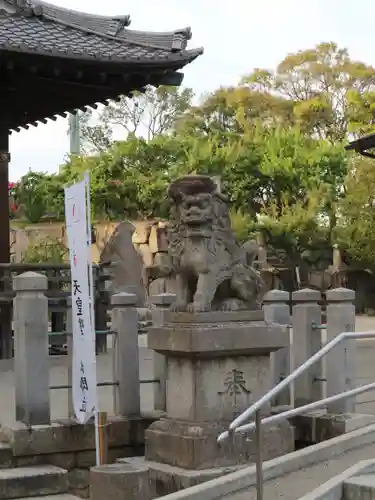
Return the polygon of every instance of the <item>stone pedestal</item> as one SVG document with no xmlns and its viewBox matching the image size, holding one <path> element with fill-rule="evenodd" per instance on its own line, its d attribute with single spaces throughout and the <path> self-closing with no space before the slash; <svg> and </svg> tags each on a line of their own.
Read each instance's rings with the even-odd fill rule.
<svg viewBox="0 0 375 500">
<path fill-rule="evenodd" d="M 163 326 L 149 329 L 148 346 L 167 358 L 166 416 L 150 426 L 146 433 L 146 460 L 184 469 L 200 471 L 206 469 L 239 466 L 255 461 L 255 442 L 253 434 L 237 435 L 234 440 L 218 445 L 216 440 L 219 434 L 228 428 L 230 422 L 270 389 L 270 353 L 288 345 L 289 340 L 286 328 L 264 322 L 263 311 L 241 311 L 237 312 L 210 312 L 197 314 L 183 313 L 169 313 Z M 264 428 L 263 460 L 270 459 L 293 450 L 294 445 L 292 427 L 286 422 L 273 428 Z M 269 414 L 271 408 L 263 408 L 264 415 Z"/>
</svg>

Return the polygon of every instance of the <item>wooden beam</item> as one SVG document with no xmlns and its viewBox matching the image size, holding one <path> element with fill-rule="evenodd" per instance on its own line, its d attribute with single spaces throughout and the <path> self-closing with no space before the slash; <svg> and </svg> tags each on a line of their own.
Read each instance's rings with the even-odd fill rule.
<svg viewBox="0 0 375 500">
<path fill-rule="evenodd" d="M 28 77 L 23 78 L 24 71 L 19 72 L 15 71 L 8 71 L 2 80 L 1 85 L 0 103 L 2 111 L 0 115 L 0 126 L 6 127 L 10 130 L 15 130 L 19 127 L 25 128 L 30 124 L 34 126 L 47 118 L 55 120 L 57 115 L 64 116 L 66 112 L 71 112 L 77 109 L 84 110 L 99 103 L 107 104 L 108 100 L 116 100 L 121 95 L 131 95 L 134 90 L 143 91 L 148 83 L 155 85 L 161 84 L 165 75 L 161 74 L 132 74 L 119 85 L 86 85 L 82 83 L 69 82 L 56 77 L 49 78 L 41 77 L 37 71 L 35 75 L 28 71 Z"/>
</svg>

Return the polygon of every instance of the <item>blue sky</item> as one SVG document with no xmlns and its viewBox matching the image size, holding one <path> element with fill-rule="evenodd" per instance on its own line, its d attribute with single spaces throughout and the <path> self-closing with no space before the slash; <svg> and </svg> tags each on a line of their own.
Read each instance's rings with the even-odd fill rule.
<svg viewBox="0 0 375 500">
<path fill-rule="evenodd" d="M 373 25 L 375 17 L 375 2 L 368 0 L 316 0 L 312 2 L 297 0 L 232 0 L 226 2 L 222 0 L 141 0 L 135 2 L 120 0 L 48 0 L 57 5 L 74 8 L 79 4 L 79 10 L 106 15 L 131 14 L 133 29 L 160 31 L 172 30 L 191 25 L 193 36 L 190 47 L 204 46 L 205 54 L 185 69 L 184 85 L 191 87 L 199 94 L 226 85 L 236 84 L 241 77 L 256 67 L 273 68 L 288 53 L 313 46 L 322 41 L 333 41 L 348 49 L 353 58 L 375 65 L 375 37 Z M 12 159 L 10 170 L 11 180 L 16 180 L 29 170 L 56 172 L 69 148 L 66 120 L 59 120 L 11 135 L 10 143 Z"/>
</svg>

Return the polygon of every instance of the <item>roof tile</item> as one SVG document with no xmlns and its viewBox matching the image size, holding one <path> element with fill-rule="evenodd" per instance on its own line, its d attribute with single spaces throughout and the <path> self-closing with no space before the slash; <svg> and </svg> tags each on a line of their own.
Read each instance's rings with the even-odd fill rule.
<svg viewBox="0 0 375 500">
<path fill-rule="evenodd" d="M 107 61 L 129 63 L 136 62 L 171 63 L 180 61 L 182 66 L 193 60 L 202 53 L 202 49 L 186 51 L 187 40 L 192 36 L 189 28 L 169 33 L 154 33 L 130 30 L 125 27 L 131 22 L 129 16 L 115 17 L 108 17 L 91 15 L 57 7 L 39 0 L 26 0 L 22 2 L 18 0 L 7 0 L 8 4 L 13 6 L 14 10 L 10 12 L 0 10 L 0 50 L 12 50 L 43 54 L 51 54 L 63 57 L 77 57 Z"/>
</svg>

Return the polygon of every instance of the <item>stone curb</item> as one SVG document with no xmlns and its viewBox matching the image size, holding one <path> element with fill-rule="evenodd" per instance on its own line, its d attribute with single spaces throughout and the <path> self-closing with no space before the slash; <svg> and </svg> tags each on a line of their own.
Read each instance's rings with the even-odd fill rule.
<svg viewBox="0 0 375 500">
<path fill-rule="evenodd" d="M 287 474 L 323 461 L 331 459 L 346 452 L 375 442 L 375 424 L 368 426 L 329 440 L 269 461 L 265 462 L 263 470 L 265 481 Z M 256 484 L 256 475 L 255 464 L 233 473 L 181 491 L 161 497 L 164 500 L 214 500 L 223 498 L 227 495 L 245 490 L 247 488 Z"/>
<path fill-rule="evenodd" d="M 335 476 L 311 492 L 298 499 L 301 500 L 334 500 L 337 498 L 342 498 L 343 494 L 344 482 L 352 477 L 362 473 L 365 474 L 373 472 L 375 467 L 375 460 L 366 460 L 359 462 L 342 473 Z"/>
</svg>

